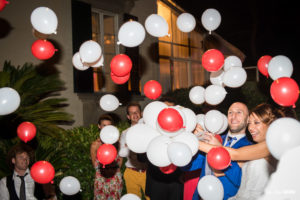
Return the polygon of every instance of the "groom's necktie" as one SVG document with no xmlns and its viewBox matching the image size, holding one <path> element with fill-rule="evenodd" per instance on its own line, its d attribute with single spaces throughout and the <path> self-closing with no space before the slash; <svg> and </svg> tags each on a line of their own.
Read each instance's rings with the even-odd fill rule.
<svg viewBox="0 0 300 200">
<path fill-rule="evenodd" d="M 237 140 L 237 138 L 235 137 L 228 136 L 227 141 L 225 145 L 225 147 L 231 147 L 232 142 L 235 140 Z"/>
</svg>

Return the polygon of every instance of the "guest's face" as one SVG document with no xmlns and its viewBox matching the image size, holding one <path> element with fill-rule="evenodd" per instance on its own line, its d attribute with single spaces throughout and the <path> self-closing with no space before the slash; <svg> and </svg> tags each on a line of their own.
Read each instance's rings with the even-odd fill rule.
<svg viewBox="0 0 300 200">
<path fill-rule="evenodd" d="M 260 118 L 254 113 L 252 113 L 249 118 L 248 127 L 248 129 L 254 141 L 258 143 L 265 141 L 267 129 L 268 129 L 268 125 L 262 122 Z"/>
<path fill-rule="evenodd" d="M 108 125 L 111 125 L 113 123 L 109 120 L 101 120 L 100 124 L 98 124 L 98 128 L 101 130 L 103 128 Z"/>
<path fill-rule="evenodd" d="M 131 122 L 132 126 L 133 125 L 137 124 L 141 117 L 141 112 L 138 106 L 131 106 L 128 108 L 128 112 L 127 117 Z"/>
<path fill-rule="evenodd" d="M 17 170 L 25 170 L 27 169 L 29 165 L 30 159 L 29 154 L 28 156 L 27 152 L 22 152 L 24 153 L 20 153 L 16 154 L 15 158 L 12 158 L 12 163 L 14 164 L 14 168 Z"/>
</svg>

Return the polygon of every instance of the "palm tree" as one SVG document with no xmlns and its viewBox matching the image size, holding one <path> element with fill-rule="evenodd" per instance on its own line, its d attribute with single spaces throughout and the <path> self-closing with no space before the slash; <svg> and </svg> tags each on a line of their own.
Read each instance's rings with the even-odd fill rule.
<svg viewBox="0 0 300 200">
<path fill-rule="evenodd" d="M 28 121 L 34 124 L 37 129 L 37 136 L 28 143 L 36 149 L 36 156 L 38 160 L 45 160 L 50 161 L 55 168 L 61 168 L 63 163 L 60 161 L 63 154 L 57 156 L 57 151 L 59 151 L 61 143 L 59 142 L 63 134 L 67 134 L 65 130 L 59 126 L 68 123 L 72 123 L 72 116 L 63 110 L 66 105 L 66 99 L 58 97 L 60 91 L 64 89 L 64 83 L 59 78 L 58 73 L 49 66 L 35 66 L 27 63 L 22 66 L 15 67 L 10 62 L 5 61 L 3 69 L 0 73 L 0 87 L 10 87 L 15 89 L 19 94 L 21 98 L 21 102 L 19 108 L 14 112 L 8 115 L 0 116 L 0 126 L 2 130 L 0 132 L 0 158 L 1 164 L 4 159 L 4 156 L 10 147 L 20 141 L 16 136 L 16 129 L 21 122 Z M 8 172 L 3 165 L 0 169 L 0 176 Z"/>
</svg>

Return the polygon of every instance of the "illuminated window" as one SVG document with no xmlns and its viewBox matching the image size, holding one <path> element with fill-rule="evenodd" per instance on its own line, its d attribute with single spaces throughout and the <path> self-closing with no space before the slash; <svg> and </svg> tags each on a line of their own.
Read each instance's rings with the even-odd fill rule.
<svg viewBox="0 0 300 200">
<path fill-rule="evenodd" d="M 158 0 L 157 3 L 157 11 L 158 15 L 162 16 L 167 22 L 169 26 L 169 30 L 170 36 L 160 37 L 159 40 L 159 52 L 160 74 L 160 82 L 163 88 L 163 91 L 167 91 L 182 88 L 187 88 L 194 85 L 203 85 L 205 82 L 206 73 L 204 69 L 201 64 L 201 55 L 203 54 L 202 43 L 202 36 L 197 29 L 197 25 L 194 31 L 187 33 L 181 32 L 177 27 L 176 22 L 177 18 L 180 14 L 180 11 L 173 5 L 168 5 L 162 1 Z"/>
<path fill-rule="evenodd" d="M 118 23 L 118 19 L 117 15 L 109 12 L 103 11 L 96 9 L 92 9 L 92 39 L 98 42 L 102 48 L 102 56 L 104 56 L 104 67 L 94 68 L 93 71 L 93 78 L 94 92 L 114 92 L 116 89 L 116 84 L 112 82 L 110 75 L 110 62 L 113 57 L 117 54 L 119 54 L 119 48 L 116 43 Z"/>
</svg>

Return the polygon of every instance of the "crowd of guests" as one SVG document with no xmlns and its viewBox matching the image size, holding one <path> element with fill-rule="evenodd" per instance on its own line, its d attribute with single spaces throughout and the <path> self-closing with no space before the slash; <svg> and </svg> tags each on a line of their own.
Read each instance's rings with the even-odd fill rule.
<svg viewBox="0 0 300 200">
<path fill-rule="evenodd" d="M 103 143 L 100 138 L 93 142 L 90 149 L 91 160 L 95 170 L 94 189 L 94 200 L 115 200 L 120 199 L 125 189 L 127 193 L 135 194 L 141 198 L 156 200 L 192 200 L 201 199 L 197 190 L 198 180 L 207 175 L 213 175 L 217 177 L 223 185 L 224 191 L 224 200 L 238 200 L 257 199 L 262 195 L 271 174 L 276 168 L 277 160 L 273 158 L 268 150 L 266 142 L 266 133 L 270 124 L 279 117 L 291 117 L 296 118 L 295 112 L 287 107 L 276 108 L 269 104 L 265 103 L 258 105 L 250 111 L 244 103 L 236 102 L 229 107 L 227 115 L 228 123 L 228 130 L 222 136 L 223 144 L 215 137 L 213 133 L 203 132 L 203 128 L 198 123 L 194 131 L 197 136 L 201 133 L 199 139 L 199 151 L 188 165 L 177 169 L 172 174 L 166 174 L 161 171 L 159 167 L 155 166 L 148 161 L 146 154 L 138 154 L 133 152 L 127 147 L 125 139 L 128 129 L 124 130 L 121 134 L 119 141 L 114 144 L 118 152 L 118 154 L 114 162 L 103 167 L 96 158 L 97 150 Z M 28 167 L 31 160 L 32 151 L 23 145 L 12 150 L 10 154 L 11 166 L 13 170 L 13 174 L 0 180 L 0 199 L 16 199 L 20 200 L 29 199 L 55 199 L 55 193 L 49 191 L 52 191 L 34 182 L 30 175 Z M 207 161 L 206 155 L 210 150 L 217 146 L 224 146 L 228 151 L 232 160 L 230 166 L 223 170 L 219 171 L 210 167 Z M 142 111 L 141 106 L 137 103 L 131 103 L 127 105 L 126 114 L 131 126 L 137 124 L 142 117 Z M 114 124 L 112 117 L 106 114 L 101 116 L 98 121 L 98 127 L 100 131 L 104 126 Z M 169 98 L 162 98 L 159 100 L 170 106 L 175 106 L 175 101 Z M 125 169 L 124 173 L 121 172 L 122 163 L 125 163 Z M 46 190 L 49 194 L 44 194 Z M 247 134 L 247 129 L 250 134 Z"/>
</svg>

